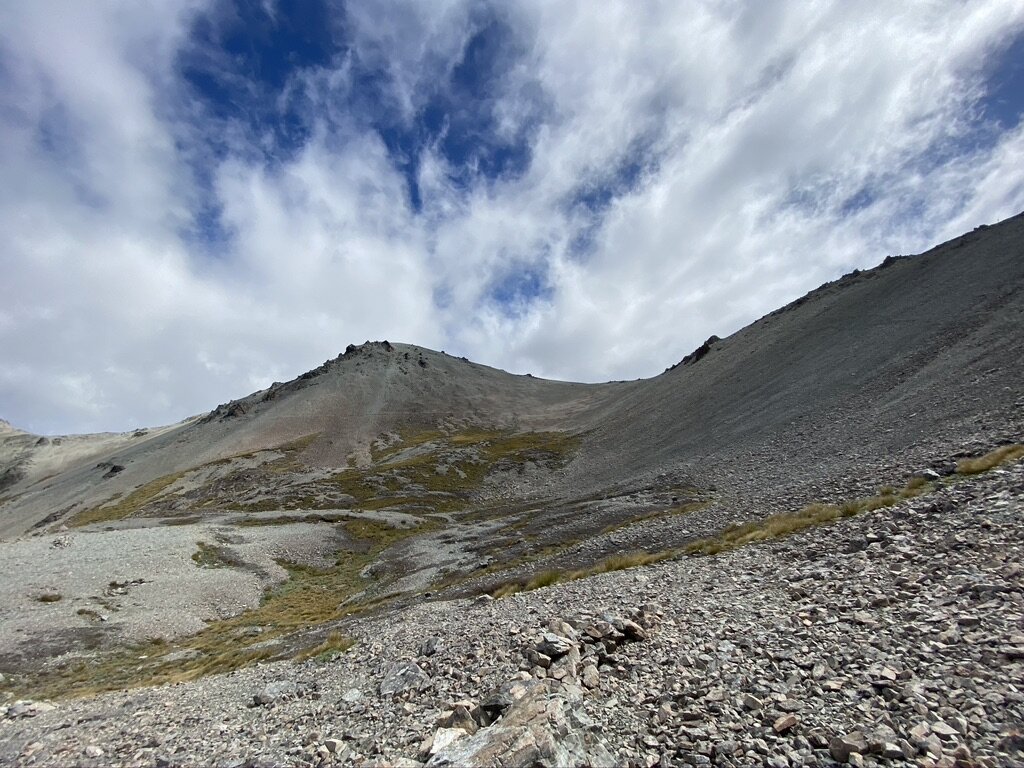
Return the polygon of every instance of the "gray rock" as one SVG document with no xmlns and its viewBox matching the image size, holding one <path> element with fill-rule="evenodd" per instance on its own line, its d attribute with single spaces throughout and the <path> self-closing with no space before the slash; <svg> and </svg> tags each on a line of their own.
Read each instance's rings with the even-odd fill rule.
<svg viewBox="0 0 1024 768">
<path fill-rule="evenodd" d="M 903 749 L 895 743 L 891 742 L 885 742 L 877 752 L 881 757 L 890 760 L 894 760 L 903 759 L 905 756 Z"/>
<path fill-rule="evenodd" d="M 413 661 L 406 660 L 397 662 L 389 667 L 379 687 L 380 694 L 385 696 L 398 694 L 411 690 L 420 691 L 430 683 L 430 677 Z"/>
<path fill-rule="evenodd" d="M 444 728 L 456 728 L 465 731 L 467 735 L 472 735 L 479 729 L 479 725 L 465 705 L 456 705 L 454 709 L 444 713 L 438 721 L 438 726 Z"/>
<path fill-rule="evenodd" d="M 288 680 L 269 682 L 254 698 L 257 705 L 270 705 L 286 698 L 297 696 L 300 690 L 296 682 Z"/>
<path fill-rule="evenodd" d="M 611 767 L 619 763 L 609 752 L 601 739 L 592 729 L 592 724 L 582 711 L 582 701 L 570 689 L 545 681 L 533 683 L 522 697 L 515 701 L 497 724 L 480 730 L 475 736 L 459 739 L 433 755 L 426 765 L 436 768 L 475 765 L 501 765 L 507 768 L 531 768 L 535 766 L 562 766 L 569 768 L 580 766 Z"/>
<path fill-rule="evenodd" d="M 441 642 L 441 638 L 437 636 L 432 636 L 423 642 L 420 646 L 418 652 L 419 656 L 424 657 L 433 656 L 437 651 Z"/>
<path fill-rule="evenodd" d="M 566 637 L 550 632 L 543 633 L 541 641 L 535 647 L 536 651 L 553 659 L 559 658 L 569 652 L 570 649 L 574 647 L 574 643 Z"/>
<path fill-rule="evenodd" d="M 859 750 L 865 748 L 865 744 L 862 739 L 843 737 L 835 737 L 830 740 L 828 747 L 830 756 L 838 762 L 845 763 L 849 761 L 851 754 L 859 753 Z"/>
<path fill-rule="evenodd" d="M 786 714 L 776 719 L 773 724 L 773 730 L 779 734 L 783 734 L 789 731 L 799 723 L 799 717 L 793 714 Z"/>
<path fill-rule="evenodd" d="M 744 694 L 741 698 L 741 706 L 745 709 L 751 711 L 756 711 L 761 709 L 763 705 L 762 701 L 756 697 L 750 694 Z"/>
<path fill-rule="evenodd" d="M 457 741 L 469 735 L 463 728 L 448 728 L 444 727 L 439 729 L 434 733 L 429 752 L 430 755 L 434 755 L 450 747 Z"/>
<path fill-rule="evenodd" d="M 931 731 L 944 741 L 955 739 L 959 734 L 957 730 L 943 721 L 938 721 L 931 724 Z"/>
</svg>

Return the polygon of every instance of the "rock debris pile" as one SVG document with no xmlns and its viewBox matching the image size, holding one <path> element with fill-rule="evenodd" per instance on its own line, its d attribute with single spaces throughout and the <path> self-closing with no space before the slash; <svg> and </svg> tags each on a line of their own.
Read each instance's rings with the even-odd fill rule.
<svg viewBox="0 0 1024 768">
<path fill-rule="evenodd" d="M 402 616 L 366 617 L 347 628 L 359 642 L 352 650 L 327 661 L 277 662 L 176 686 L 107 694 L 87 700 L 7 703 L 0 711 L 0 763 L 21 765 L 246 766 L 584 766 L 913 766 L 917 768 L 1000 768 L 1024 765 L 1024 462 L 956 480 L 928 494 L 830 525 L 712 557 L 684 558 L 492 600 L 486 597 L 419 604 Z"/>
</svg>

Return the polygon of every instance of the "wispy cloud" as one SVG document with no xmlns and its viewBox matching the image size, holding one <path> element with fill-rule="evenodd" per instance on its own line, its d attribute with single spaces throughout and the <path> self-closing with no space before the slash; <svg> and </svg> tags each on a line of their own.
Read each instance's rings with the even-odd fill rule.
<svg viewBox="0 0 1024 768">
<path fill-rule="evenodd" d="M 42 432 L 111 429 L 170 421 L 314 366 L 352 341 L 383 337 L 434 346 L 517 371 L 574 379 L 629 378 L 657 373 L 714 333 L 725 334 L 848 269 L 873 265 L 889 252 L 909 252 L 1024 209 L 1024 133 L 1015 89 L 1024 11 L 1018 0 L 933 4 L 608 3 L 600 15 L 577 3 L 362 3 L 294 16 L 287 6 L 196 2 L 10 4 L 0 11 L 0 258 L 4 290 L 0 318 L 0 416 Z"/>
</svg>

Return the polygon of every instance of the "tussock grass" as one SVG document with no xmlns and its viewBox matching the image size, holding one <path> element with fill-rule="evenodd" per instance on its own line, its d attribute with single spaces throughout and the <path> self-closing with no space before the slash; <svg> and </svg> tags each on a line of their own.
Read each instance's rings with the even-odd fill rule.
<svg viewBox="0 0 1024 768">
<path fill-rule="evenodd" d="M 1011 444 L 999 447 L 979 457 L 964 459 L 957 462 L 956 473 L 963 475 L 972 475 L 987 471 L 1004 463 L 1024 458 L 1024 444 Z"/>
<path fill-rule="evenodd" d="M 889 484 L 881 487 L 876 495 L 851 500 L 838 505 L 819 503 L 810 504 L 797 511 L 772 515 L 762 519 L 729 526 L 716 536 L 691 542 L 682 549 L 684 553 L 692 555 L 713 555 L 750 544 L 785 537 L 811 527 L 830 523 L 843 518 L 892 506 L 902 500 L 916 497 L 932 490 L 933 484 L 921 477 L 911 477 L 903 488 L 898 490 Z"/>
<path fill-rule="evenodd" d="M 309 648 L 294 655 L 293 660 L 299 662 L 311 659 L 318 661 L 326 661 L 338 654 L 346 652 L 355 645 L 356 640 L 333 630 L 325 640 L 316 646 Z"/>
<path fill-rule="evenodd" d="M 183 476 L 186 472 L 178 472 L 155 479 L 137 488 L 125 497 L 116 500 L 114 504 L 101 505 L 78 513 L 71 518 L 67 524 L 71 527 L 79 527 L 93 523 L 114 521 L 124 519 L 133 515 L 158 496 L 168 487 Z"/>
<path fill-rule="evenodd" d="M 488 475 L 496 471 L 521 471 L 529 461 L 557 466 L 563 465 L 578 445 L 578 437 L 559 432 L 531 432 L 517 433 L 495 430 L 466 430 L 452 434 L 432 431 L 404 435 L 401 441 L 382 450 L 371 449 L 372 466 L 366 467 L 347 467 L 329 480 L 334 489 L 355 499 L 355 508 L 368 510 L 394 506 L 416 505 L 428 507 L 440 512 L 462 511 L 471 504 L 473 495 L 483 484 Z M 417 446 L 427 446 L 423 452 L 402 458 L 402 453 Z"/>
<path fill-rule="evenodd" d="M 190 557 L 200 568 L 216 568 L 243 567 L 245 562 L 227 548 L 209 544 L 203 541 L 197 541 L 198 550 Z"/>
<path fill-rule="evenodd" d="M 607 525 L 599 533 L 606 534 L 621 530 L 646 521 L 692 513 L 706 507 L 708 502 L 691 502 L 676 505 L 668 509 L 656 511 Z"/>
<path fill-rule="evenodd" d="M 507 581 L 490 590 L 490 594 L 497 599 L 521 592 L 530 591 L 555 584 L 573 581 L 600 574 L 653 564 L 677 556 L 680 550 L 671 549 L 652 553 L 642 551 L 612 555 L 603 559 L 593 566 L 583 569 L 568 571 L 549 569 L 536 574 L 529 578 Z"/>
</svg>

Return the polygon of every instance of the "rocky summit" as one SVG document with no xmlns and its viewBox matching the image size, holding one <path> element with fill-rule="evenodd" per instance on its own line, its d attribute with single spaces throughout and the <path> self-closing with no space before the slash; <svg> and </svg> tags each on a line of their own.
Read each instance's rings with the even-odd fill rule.
<svg viewBox="0 0 1024 768">
<path fill-rule="evenodd" d="M 389 341 L 353 345 L 315 370 L 174 425 L 117 434 L 41 437 L 0 423 L 0 763 L 30 766 L 662 766 L 1024 766 L 1024 215 L 964 235 L 921 255 L 885 258 L 876 269 L 850 273 L 723 339 L 715 336 L 654 379 L 584 385 L 509 374 L 437 351 Z"/>
</svg>

